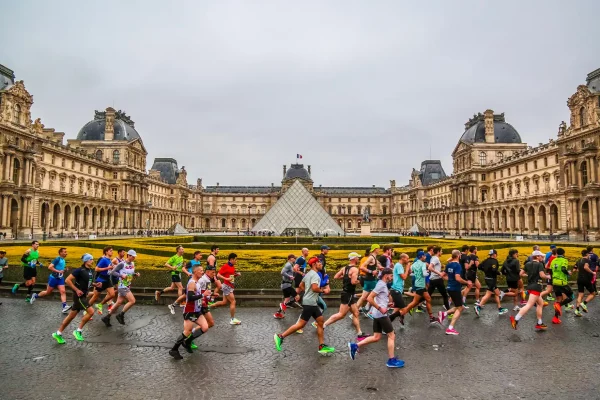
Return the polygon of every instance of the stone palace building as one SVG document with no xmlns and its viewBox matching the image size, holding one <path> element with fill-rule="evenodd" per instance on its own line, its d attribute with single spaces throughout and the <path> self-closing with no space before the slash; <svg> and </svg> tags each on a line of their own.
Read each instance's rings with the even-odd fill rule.
<svg viewBox="0 0 600 400">
<path fill-rule="evenodd" d="M 0 232 L 20 237 L 50 235 L 103 235 L 165 230 L 178 222 L 190 231 L 216 231 L 243 232 L 251 230 L 294 182 L 299 181 L 346 233 L 360 232 L 363 213 L 368 206 L 372 232 L 402 232 L 417 224 L 429 231 L 468 234 L 563 235 L 594 240 L 599 237 L 600 215 L 599 211 L 600 69 L 588 74 L 586 85 L 580 85 L 567 101 L 571 120 L 560 123 L 556 137 L 533 147 L 523 142 L 517 130 L 507 122 L 504 115 L 487 110 L 470 118 L 452 154 L 454 171 L 448 177 L 438 160 L 424 160 L 419 170 L 413 170 L 409 184 L 401 187 L 392 179 L 389 187 L 326 187 L 314 184 L 310 168 L 297 163 L 283 169 L 282 182 L 266 186 L 203 186 L 201 178 L 193 186 L 188 183 L 186 170 L 170 158 L 157 158 L 147 172 L 147 151 L 131 117 L 111 108 L 95 112 L 92 120 L 83 125 L 75 139 L 65 139 L 65 134 L 46 127 L 31 116 L 32 96 L 9 68 L 0 65 Z"/>
</svg>

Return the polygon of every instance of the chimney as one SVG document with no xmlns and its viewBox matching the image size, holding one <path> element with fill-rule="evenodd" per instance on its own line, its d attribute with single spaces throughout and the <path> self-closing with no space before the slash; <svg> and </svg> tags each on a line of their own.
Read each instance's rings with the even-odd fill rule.
<svg viewBox="0 0 600 400">
<path fill-rule="evenodd" d="M 108 107 L 105 111 L 105 122 L 106 120 L 105 129 L 105 139 L 106 141 L 110 141 L 114 140 L 114 127 L 115 111 L 112 107 Z"/>
<path fill-rule="evenodd" d="M 489 109 L 484 112 L 485 141 L 487 143 L 493 143 L 495 142 L 494 135 L 494 115 L 493 110 Z"/>
<path fill-rule="evenodd" d="M 286 173 L 287 169 L 286 165 L 283 165 L 283 178 L 285 178 Z"/>
<path fill-rule="evenodd" d="M 312 166 L 308 165 L 308 173 L 310 177 L 311 175 L 311 167 Z"/>
</svg>

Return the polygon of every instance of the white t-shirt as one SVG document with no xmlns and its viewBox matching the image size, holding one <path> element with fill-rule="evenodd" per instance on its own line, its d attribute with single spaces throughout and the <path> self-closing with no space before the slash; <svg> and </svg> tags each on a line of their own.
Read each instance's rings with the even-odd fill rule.
<svg viewBox="0 0 600 400">
<path fill-rule="evenodd" d="M 440 258 L 436 256 L 432 256 L 430 261 L 430 265 L 434 268 L 434 270 L 441 273 L 442 269 L 442 265 L 439 259 Z M 441 276 L 434 273 L 430 273 L 430 280 L 441 279 L 442 279 Z"/>
<path fill-rule="evenodd" d="M 389 299 L 389 292 L 386 284 L 383 280 L 379 280 L 376 285 L 372 292 L 376 294 L 374 301 L 378 306 L 380 308 L 387 308 Z M 381 318 L 386 316 L 386 314 L 383 314 L 378 310 L 371 306 L 370 314 L 375 318 Z"/>
</svg>

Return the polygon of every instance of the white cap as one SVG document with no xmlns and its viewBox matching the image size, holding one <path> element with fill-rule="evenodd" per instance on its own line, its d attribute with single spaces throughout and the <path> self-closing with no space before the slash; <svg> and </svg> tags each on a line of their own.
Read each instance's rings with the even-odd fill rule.
<svg viewBox="0 0 600 400">
<path fill-rule="evenodd" d="M 135 250 L 132 249 L 130 250 L 126 253 L 130 256 L 137 257 L 137 254 Z"/>
<path fill-rule="evenodd" d="M 538 256 L 545 256 L 545 254 L 538 250 L 534 250 L 536 251 L 533 251 L 531 256 L 533 257 Z"/>
</svg>

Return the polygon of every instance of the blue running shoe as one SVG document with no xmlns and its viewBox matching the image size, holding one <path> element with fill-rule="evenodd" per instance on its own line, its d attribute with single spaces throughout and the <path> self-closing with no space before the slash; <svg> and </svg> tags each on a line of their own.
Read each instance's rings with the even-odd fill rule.
<svg viewBox="0 0 600 400">
<path fill-rule="evenodd" d="M 12 288 L 11 290 L 12 294 L 16 294 L 16 292 L 17 292 L 20 285 L 21 284 L 15 284 Z"/>
<path fill-rule="evenodd" d="M 358 350 L 358 345 L 355 343 L 353 343 L 349 342 L 348 345 L 349 350 L 349 354 L 352 360 L 355 360 L 356 354 Z"/>
<path fill-rule="evenodd" d="M 404 362 L 405 361 L 394 358 L 390 358 L 387 362 L 386 365 L 387 367 L 392 368 L 400 368 L 404 367 Z"/>
</svg>

